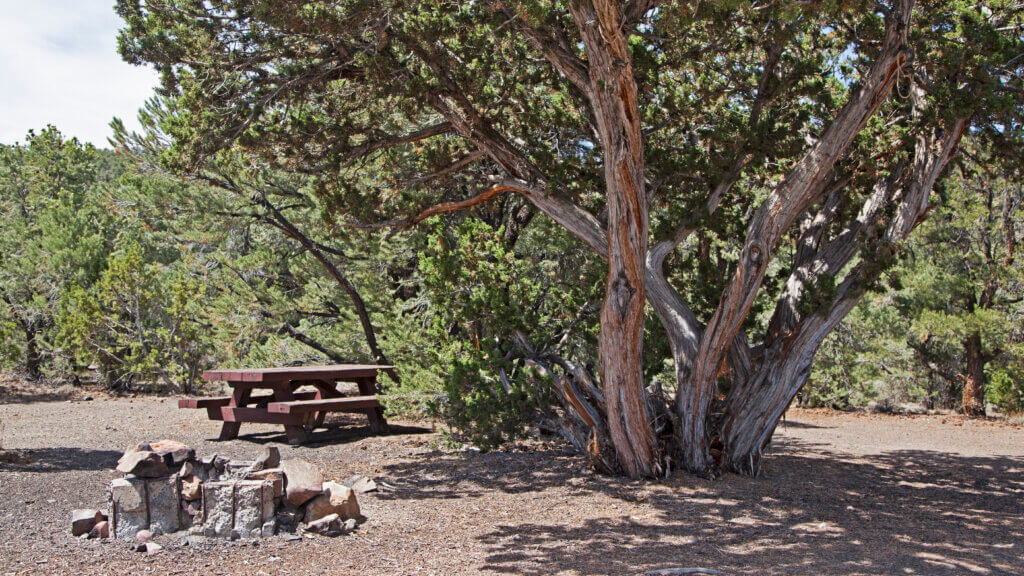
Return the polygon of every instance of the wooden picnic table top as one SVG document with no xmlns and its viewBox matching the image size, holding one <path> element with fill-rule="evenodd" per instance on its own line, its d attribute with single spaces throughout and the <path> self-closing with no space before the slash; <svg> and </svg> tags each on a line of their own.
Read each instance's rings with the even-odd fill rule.
<svg viewBox="0 0 1024 576">
<path fill-rule="evenodd" d="M 381 371 L 393 370 L 395 366 L 383 365 L 340 364 L 336 365 L 280 367 L 253 369 L 235 369 L 211 370 L 203 372 L 203 379 L 210 381 L 224 381 L 230 383 L 275 383 L 295 381 L 334 380 L 348 378 L 365 378 L 374 377 Z"/>
</svg>

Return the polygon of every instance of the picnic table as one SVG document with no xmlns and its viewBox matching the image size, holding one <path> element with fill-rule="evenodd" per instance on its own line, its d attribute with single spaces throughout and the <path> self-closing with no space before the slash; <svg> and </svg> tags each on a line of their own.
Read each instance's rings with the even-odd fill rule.
<svg viewBox="0 0 1024 576">
<path fill-rule="evenodd" d="M 326 414 L 330 412 L 362 412 L 367 415 L 371 430 L 376 434 L 387 433 L 387 424 L 377 397 L 376 379 L 379 372 L 393 370 L 394 366 L 378 365 L 330 365 L 326 366 L 305 366 L 251 369 L 210 370 L 203 373 L 204 381 L 225 381 L 233 390 L 231 396 L 208 398 L 181 398 L 178 403 L 179 408 L 192 409 L 206 408 L 209 419 L 223 422 L 219 440 L 235 439 L 243 422 L 283 424 L 289 443 L 298 444 L 306 440 L 310 431 L 323 425 Z M 339 388 L 342 382 L 354 382 L 358 386 L 359 396 L 345 396 Z M 270 394 L 252 395 L 255 389 L 271 390 Z M 309 386 L 313 390 L 297 391 Z"/>
</svg>

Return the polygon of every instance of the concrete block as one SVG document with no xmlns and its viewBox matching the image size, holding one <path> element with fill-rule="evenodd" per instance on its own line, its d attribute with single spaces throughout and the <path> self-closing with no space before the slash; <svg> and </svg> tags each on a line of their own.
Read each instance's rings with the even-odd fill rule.
<svg viewBox="0 0 1024 576">
<path fill-rule="evenodd" d="M 149 527 L 146 486 L 145 480 L 138 478 L 120 478 L 112 481 L 109 486 L 110 506 L 110 518 L 113 524 L 113 534 L 116 539 L 133 539 L 138 531 Z"/>
</svg>

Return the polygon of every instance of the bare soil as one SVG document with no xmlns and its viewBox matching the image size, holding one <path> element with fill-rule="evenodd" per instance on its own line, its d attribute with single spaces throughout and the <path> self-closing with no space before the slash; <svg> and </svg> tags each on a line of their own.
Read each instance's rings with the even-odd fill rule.
<svg viewBox="0 0 1024 576">
<path fill-rule="evenodd" d="M 1 448 L 29 454 L 30 463 L 0 463 L 0 574 L 340 574 L 410 575 L 417 574 L 634 575 L 672 567 L 705 567 L 730 575 L 1024 574 L 1024 429 L 995 421 L 966 421 L 957 416 L 888 416 L 793 410 L 780 428 L 760 479 L 727 476 L 713 481 L 676 473 L 663 483 L 636 482 L 590 474 L 581 459 L 556 442 L 535 442 L 516 450 L 483 454 L 436 450 L 439 435 L 427 424 L 393 421 L 393 435 L 372 437 L 363 418 L 338 418 L 335 430 L 315 432 L 312 443 L 298 448 L 286 445 L 279 427 L 244 424 L 238 441 L 216 442 L 219 425 L 207 420 L 202 410 L 178 410 L 172 398 L 84 398 L 79 390 L 65 397 L 0 381 Z M 251 460 L 268 443 L 280 446 L 283 457 L 308 458 L 336 480 L 363 473 L 395 487 L 359 499 L 366 521 L 348 536 L 183 544 L 181 537 L 162 537 L 165 551 L 152 557 L 134 552 L 124 543 L 77 540 L 70 535 L 69 514 L 76 507 L 105 507 L 105 489 L 122 449 L 139 441 L 172 438 L 193 445 L 198 452 Z"/>
</svg>

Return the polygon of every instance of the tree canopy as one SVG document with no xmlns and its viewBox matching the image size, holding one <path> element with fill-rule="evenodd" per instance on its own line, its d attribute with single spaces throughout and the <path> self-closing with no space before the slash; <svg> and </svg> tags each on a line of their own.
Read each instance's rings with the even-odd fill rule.
<svg viewBox="0 0 1024 576">
<path fill-rule="evenodd" d="M 702 474 L 721 468 L 754 474 L 778 418 L 807 379 L 813 357 L 821 343 L 885 269 L 927 211 L 929 197 L 967 132 L 998 154 L 1010 158 L 1019 151 L 1021 12 L 1014 2 L 828 2 L 805 4 L 628 1 L 447 3 L 422 2 L 146 2 L 120 0 L 117 10 L 127 23 L 119 39 L 125 58 L 159 68 L 169 112 L 161 127 L 172 139 L 163 161 L 179 170 L 200 174 L 235 154 L 272 170 L 309 177 L 334 223 L 350 228 L 406 227 L 432 215 L 467 209 L 501 197 L 512 239 L 528 213 L 537 210 L 562 226 L 607 263 L 599 340 L 600 387 L 592 385 L 584 367 L 560 362 L 563 431 L 601 466 L 635 475 L 657 475 L 674 464 Z M 675 373 L 674 386 L 648 391 L 642 374 L 645 308 L 648 301 L 666 331 Z"/>
</svg>

